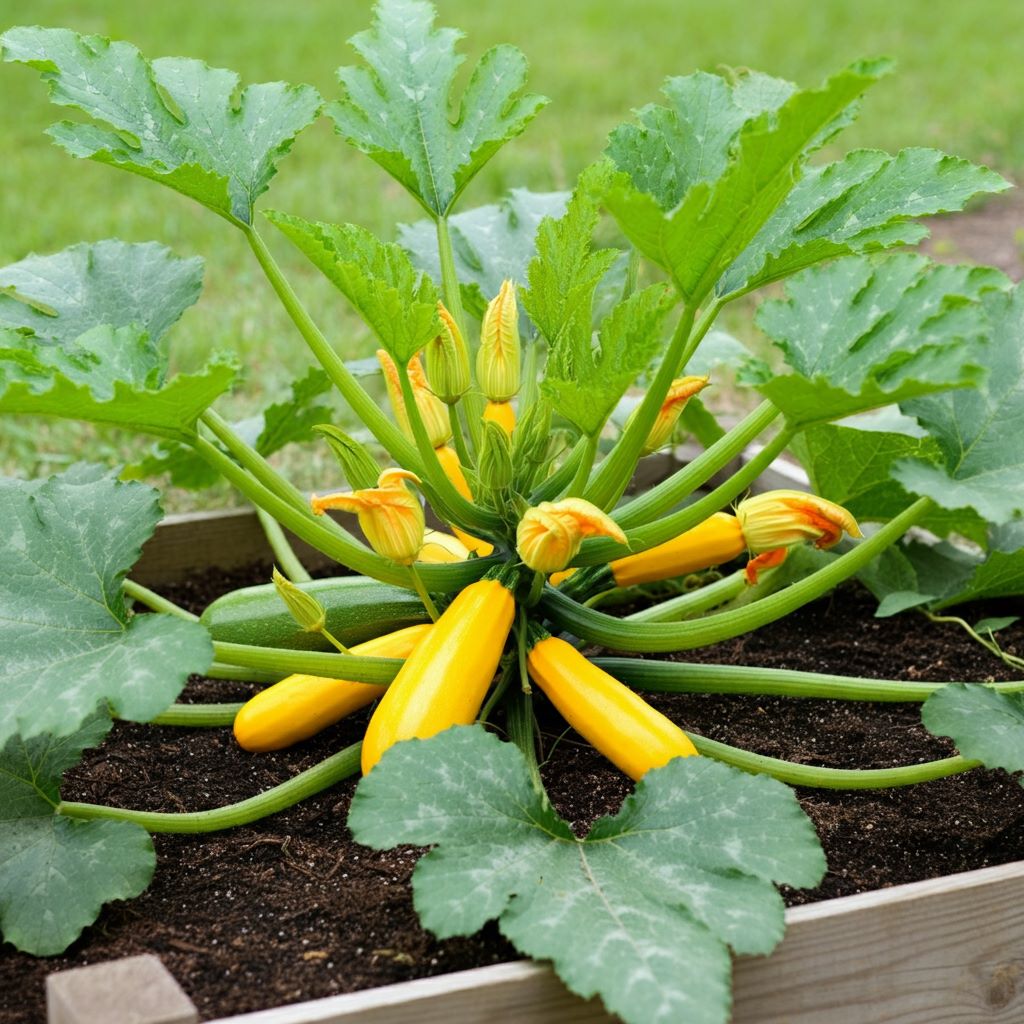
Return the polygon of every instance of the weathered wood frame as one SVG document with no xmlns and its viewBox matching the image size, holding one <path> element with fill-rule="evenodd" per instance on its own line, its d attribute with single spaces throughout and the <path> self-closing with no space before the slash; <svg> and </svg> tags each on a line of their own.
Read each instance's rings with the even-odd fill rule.
<svg viewBox="0 0 1024 1024">
<path fill-rule="evenodd" d="M 791 909 L 784 941 L 770 958 L 738 958 L 735 968 L 733 1024 L 1018 1024 L 1024 1017 L 1024 861 Z M 222 1019 L 215 1024 L 558 1024 L 602 1024 L 611 1020 L 597 1001 L 584 1002 L 567 991 L 548 967 L 524 961 L 482 968 Z M 107 1024 L 113 1006 L 118 1020 L 141 1024 L 192 1024 L 199 1016 L 157 959 L 148 955 L 51 974 L 47 983 L 49 1024 Z M 152 586 L 213 565 L 229 569 L 270 554 L 254 512 L 233 511 L 170 517 L 147 545 L 133 577 Z M 309 565 L 323 564 L 323 556 L 297 542 L 296 548 Z M 768 486 L 795 486 L 800 483 L 783 469 L 781 478 L 766 480 Z M 153 1000 L 155 991 L 167 991 L 167 999 Z"/>
</svg>

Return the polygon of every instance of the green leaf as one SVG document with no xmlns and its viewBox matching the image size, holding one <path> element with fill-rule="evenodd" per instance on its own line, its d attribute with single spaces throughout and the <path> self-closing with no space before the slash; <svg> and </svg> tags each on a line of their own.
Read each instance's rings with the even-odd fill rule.
<svg viewBox="0 0 1024 1024">
<path fill-rule="evenodd" d="M 0 327 L 30 330 L 36 338 L 67 345 L 96 326 L 124 327 L 135 324 L 157 343 L 188 307 L 197 301 L 202 286 L 203 264 L 200 258 L 180 259 L 164 246 L 154 242 L 132 244 L 112 239 L 93 243 L 81 243 L 49 256 L 32 256 L 0 269 Z"/>
<path fill-rule="evenodd" d="M 115 328 L 104 326 L 92 329 L 67 346 L 43 343 L 12 331 L 0 330 L 0 412 L 56 416 L 101 423 L 185 442 L 194 435 L 197 417 L 233 384 L 237 368 L 231 358 L 216 355 L 199 374 L 181 374 L 164 383 L 166 359 L 153 342 L 136 327 Z"/>
<path fill-rule="evenodd" d="M 165 615 L 148 614 L 130 617 L 120 587 L 160 517 L 156 491 L 144 485 L 119 483 L 99 467 L 80 465 L 42 482 L 0 478 L 0 519 L 5 523 L 5 543 L 0 550 L 0 648 L 3 652 L 4 700 L 0 708 L 0 744 L 16 733 L 27 739 L 46 731 L 62 737 L 74 731 L 104 701 L 120 716 L 145 722 L 166 708 L 182 689 L 190 673 L 204 671 L 212 659 L 212 645 L 204 627 Z"/>
<path fill-rule="evenodd" d="M 794 91 L 790 85 L 762 76 L 742 76 L 737 85 L 714 85 L 706 75 L 686 87 L 675 86 L 674 108 L 646 108 L 641 113 L 642 130 L 613 133 L 608 154 L 622 173 L 607 195 L 606 203 L 632 244 L 670 274 L 685 300 L 694 305 L 700 303 L 722 275 L 752 241 L 799 181 L 806 158 L 848 122 L 852 106 L 867 87 L 890 69 L 887 61 L 857 62 L 826 81 L 819 90 Z"/>
<path fill-rule="evenodd" d="M 1011 183 L 990 170 L 934 150 L 911 147 L 894 156 L 879 151 L 859 150 L 832 164 L 807 169 L 804 176 L 719 283 L 719 293 L 736 296 L 792 274 L 808 266 L 851 253 L 864 253 L 920 242 L 929 231 L 913 219 L 962 209 L 968 200 L 978 194 L 1004 191 Z"/>
<path fill-rule="evenodd" d="M 922 707 L 922 720 L 927 729 L 935 735 L 951 737 L 964 758 L 980 761 L 987 769 L 1002 768 L 1009 772 L 1024 772 L 1024 695 L 1002 693 L 980 684 L 955 683 L 946 686 L 931 695 Z"/>
<path fill-rule="evenodd" d="M 504 143 L 519 135 L 548 100 L 524 91 L 527 63 L 519 49 L 505 44 L 488 50 L 477 64 L 460 102 L 456 104 L 451 96 L 454 76 L 463 58 L 454 53 L 459 31 L 433 28 L 435 8 L 422 0 L 381 0 L 376 4 L 374 26 L 349 40 L 368 67 L 341 67 L 337 74 L 348 95 L 325 108 L 339 132 L 349 143 L 368 155 L 400 183 L 434 216 L 445 216 L 467 184 Z M 448 112 L 455 107 L 454 122 Z"/>
<path fill-rule="evenodd" d="M 787 299 L 762 303 L 756 321 L 781 350 L 791 373 L 774 374 L 764 365 L 751 367 L 746 379 L 772 400 L 794 425 L 840 418 L 860 411 L 922 395 L 977 384 L 989 359 L 987 340 L 989 329 L 979 298 L 987 291 L 1005 286 L 1006 277 L 991 269 L 933 265 L 922 256 L 902 254 L 876 260 L 851 256 L 827 266 L 802 272 L 787 283 Z"/>
<path fill-rule="evenodd" d="M 110 821 L 78 821 L 55 814 L 61 774 L 79 761 L 83 750 L 101 742 L 112 724 L 105 715 L 92 715 L 77 730 L 64 738 L 42 737 L 27 740 L 15 734 L 0 750 L 0 925 L 4 938 L 22 951 L 38 956 L 51 956 L 64 951 L 97 916 L 104 902 L 135 897 L 149 885 L 156 859 L 152 841 L 144 829 L 134 823 Z"/>
<path fill-rule="evenodd" d="M 903 511 L 913 499 L 892 477 L 893 465 L 902 458 L 912 457 L 937 462 L 939 458 L 938 446 L 932 438 L 919 431 L 911 434 L 881 429 L 856 429 L 852 424 L 817 424 L 806 428 L 790 443 L 790 450 L 802 463 L 808 474 L 813 492 L 844 506 L 860 521 L 888 521 Z M 926 516 L 918 525 L 942 537 L 954 532 L 979 543 L 985 543 L 988 531 L 986 521 L 966 510 L 955 512 L 939 509 Z"/>
<path fill-rule="evenodd" d="M 272 210 L 266 215 L 348 299 L 396 362 L 404 365 L 440 332 L 440 324 L 437 313 L 438 293 L 429 277 L 415 269 L 406 253 L 397 244 L 381 242 L 369 231 L 352 224 L 339 225 L 313 222 Z"/>
<path fill-rule="evenodd" d="M 896 463 L 893 475 L 909 492 L 929 497 L 944 509 L 972 509 L 993 523 L 1008 523 L 1024 514 L 1024 447 L 1020 442 L 1024 425 L 1024 312 L 1024 291 L 1019 284 L 1011 293 L 990 295 L 985 301 L 990 323 L 985 361 L 990 373 L 984 388 L 919 399 L 903 404 L 903 411 L 917 419 L 939 443 L 942 465 L 906 460 Z"/>
<path fill-rule="evenodd" d="M 166 184 L 238 224 L 250 225 L 254 201 L 268 188 L 279 158 L 288 152 L 297 134 L 316 118 L 322 102 L 313 87 L 271 83 L 252 85 L 238 93 L 239 77 L 232 71 L 211 68 L 196 59 L 164 58 L 148 62 L 132 44 L 78 34 L 66 29 L 17 27 L 0 37 L 5 59 L 35 67 L 48 84 L 51 102 L 83 111 L 100 124 L 60 122 L 48 129 L 55 141 L 74 156 L 94 159 Z"/>
<path fill-rule="evenodd" d="M 558 218 L 563 214 L 569 196 L 567 192 L 538 193 L 516 187 L 497 203 L 479 207 L 451 216 L 448 221 L 457 275 L 461 283 L 464 302 L 468 311 L 479 319 L 483 316 L 487 302 L 497 294 L 503 281 L 509 278 L 519 284 L 525 284 L 527 267 L 536 254 L 535 238 L 539 224 L 546 217 Z M 436 228 L 433 220 L 422 220 L 410 225 L 399 224 L 399 243 L 409 254 L 415 266 L 429 275 L 434 282 L 440 284 L 441 274 Z"/>
<path fill-rule="evenodd" d="M 724 1024 L 729 1014 L 729 946 L 739 953 L 768 953 L 783 935 L 783 906 L 772 881 L 804 886 L 817 884 L 826 868 L 820 846 L 792 791 L 770 778 L 751 776 L 703 757 L 681 758 L 647 774 L 616 816 L 598 820 L 585 840 L 579 840 L 533 788 L 523 754 L 477 727 L 454 728 L 428 741 L 411 741 L 395 745 L 356 789 L 348 822 L 358 842 L 380 849 L 407 843 L 433 847 L 418 863 L 413 876 L 415 904 L 424 926 L 440 937 L 471 934 L 492 918 L 522 953 L 550 961 L 568 987 L 585 998 L 599 994 L 607 1008 L 630 1024 Z"/>
</svg>

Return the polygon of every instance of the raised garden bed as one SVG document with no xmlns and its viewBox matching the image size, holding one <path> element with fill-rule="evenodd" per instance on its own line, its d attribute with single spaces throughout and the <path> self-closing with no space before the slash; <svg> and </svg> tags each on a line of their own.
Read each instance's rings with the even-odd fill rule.
<svg viewBox="0 0 1024 1024">
<path fill-rule="evenodd" d="M 0 1023 L 19 1024 L 43 1019 L 43 980 L 46 972 L 143 952 L 155 952 L 178 979 L 205 1021 L 286 1003 L 246 1019 L 264 1022 L 490 1020 L 597 1021 L 608 1019 L 598 1004 L 576 1000 L 547 969 L 519 961 L 494 929 L 471 939 L 436 942 L 417 923 L 407 886 L 415 851 L 372 852 L 345 839 L 344 820 L 354 779 L 263 822 L 207 837 L 158 836 L 159 865 L 154 885 L 141 899 L 111 907 L 65 956 L 39 961 L 6 949 L 0 957 Z M 800 800 L 820 831 L 831 868 L 819 890 L 785 894 L 790 906 L 786 940 L 772 958 L 737 961 L 735 1022 L 854 1022 L 1017 1021 L 1024 1009 L 1016 984 L 1024 969 L 1024 864 L 1012 863 L 1024 847 L 1024 790 L 1002 773 L 977 772 L 906 789 L 849 793 L 803 790 Z M 256 756 L 239 751 L 225 730 L 186 731 L 125 724 L 74 773 L 67 791 L 83 798 L 163 810 L 196 809 L 250 794 L 278 782 L 359 736 L 361 716 L 287 752 Z M 685 657 L 918 679 L 1009 679 L 1010 673 L 953 627 L 927 626 L 913 616 L 872 620 L 872 601 L 851 586 L 774 626 Z M 943 755 L 949 746 L 918 726 L 918 706 L 673 695 L 652 698 L 673 718 L 706 735 L 808 763 L 880 767 Z M 261 554 L 259 529 L 247 512 L 177 518 L 158 529 L 136 576 L 193 606 L 264 571 L 250 563 Z M 566 736 L 545 765 L 545 782 L 560 812 L 580 827 L 618 806 L 630 784 L 597 754 Z M 190 689 L 192 699 L 238 699 L 251 691 L 246 684 L 204 681 Z M 219 560 L 231 568 L 176 586 L 173 576 Z M 550 742 L 563 730 L 553 714 L 544 724 Z"/>
</svg>

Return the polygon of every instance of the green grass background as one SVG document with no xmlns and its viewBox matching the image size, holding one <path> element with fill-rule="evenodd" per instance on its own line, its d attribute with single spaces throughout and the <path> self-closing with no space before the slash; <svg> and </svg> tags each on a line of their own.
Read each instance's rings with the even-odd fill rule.
<svg viewBox="0 0 1024 1024">
<path fill-rule="evenodd" d="M 562 189 L 601 150 L 607 132 L 637 107 L 656 99 L 662 78 L 722 64 L 753 67 L 809 85 L 857 57 L 884 54 L 897 58 L 898 73 L 877 86 L 864 103 L 860 122 L 843 136 L 842 147 L 930 145 L 992 165 L 1012 176 L 1024 165 L 1024 64 L 1020 59 L 1024 4 L 1002 0 L 714 0 L 634 0 L 630 3 L 535 0 L 500 3 L 481 0 L 438 0 L 439 23 L 464 29 L 467 65 L 495 42 L 513 42 L 531 61 L 531 88 L 553 99 L 524 136 L 500 153 L 467 191 L 463 207 L 489 201 L 511 185 Z M 42 129 L 66 113 L 50 106 L 36 71 L 4 64 L 0 68 L 0 130 L 5 144 L 0 166 L 0 259 L 4 263 L 90 239 L 161 240 L 181 255 L 201 254 L 207 261 L 205 294 L 174 332 L 175 366 L 194 369 L 215 348 L 234 348 L 247 368 L 248 379 L 221 409 L 231 418 L 251 413 L 309 364 L 309 357 L 255 266 L 242 238 L 220 219 L 167 189 L 108 167 L 74 160 L 50 144 Z M 370 23 L 368 0 L 186 0 L 148 4 L 127 0 L 0 0 L 0 29 L 16 24 L 58 25 L 130 40 L 148 56 L 185 55 L 237 70 L 245 82 L 281 79 L 313 83 L 327 98 L 338 94 L 333 69 L 356 59 L 345 40 Z M 318 219 L 359 222 L 391 239 L 395 222 L 419 217 L 414 203 L 371 162 L 345 145 L 323 120 L 301 136 L 262 204 Z M 0 470 L 28 475 L 52 471 L 73 458 L 121 459 L 139 446 L 74 424 L 20 420 L 0 425 Z M 320 323 L 347 357 L 370 354 L 374 345 L 340 299 L 276 238 L 271 244 Z M 284 454 L 285 466 L 304 487 L 334 483 L 332 465 L 322 451 Z M 202 497 L 169 495 L 171 508 L 225 503 L 231 495 L 220 489 Z"/>
</svg>

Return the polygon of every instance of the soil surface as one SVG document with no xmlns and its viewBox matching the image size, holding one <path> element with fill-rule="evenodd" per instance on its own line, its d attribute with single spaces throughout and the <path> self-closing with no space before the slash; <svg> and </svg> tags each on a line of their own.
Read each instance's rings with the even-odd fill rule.
<svg viewBox="0 0 1024 1024">
<path fill-rule="evenodd" d="M 492 926 L 474 937 L 439 942 L 419 928 L 408 883 L 418 852 L 410 847 L 380 854 L 357 845 L 348 837 L 344 820 L 357 779 L 351 779 L 303 804 L 247 827 L 208 836 L 157 836 L 158 867 L 151 889 L 134 901 L 110 905 L 66 954 L 41 961 L 0 946 L 0 1023 L 35 1024 L 44 1020 L 43 980 L 47 972 L 147 951 L 160 955 L 206 1019 L 513 959 L 517 955 Z M 798 791 L 803 807 L 814 820 L 828 856 L 829 872 L 818 890 L 784 893 L 789 904 L 803 903 L 1006 862 L 1024 857 L 1024 788 L 1003 772 L 975 772 L 906 789 L 856 792 Z M 123 723 L 66 778 L 64 797 L 166 811 L 196 810 L 253 796 L 361 737 L 365 712 L 286 752 L 253 755 L 238 749 L 228 729 L 188 730 Z M 677 657 L 708 662 L 750 664 L 913 680 L 983 680 L 1013 678 L 1002 663 L 977 646 L 957 626 L 932 624 L 912 614 L 885 620 L 873 619 L 874 600 L 853 584 L 755 634 Z M 919 724 L 919 706 L 764 698 L 653 695 L 650 700 L 680 724 L 713 738 L 791 760 L 837 767 L 887 767 L 948 755 L 950 743 L 930 737 Z M 579 830 L 618 807 L 632 784 L 572 732 L 538 699 L 545 746 L 544 780 L 559 811 Z M 267 566 L 246 575 L 213 574 L 166 594 L 195 611 L 226 589 L 267 578 Z M 208 702 L 245 699 L 255 686 L 194 679 L 184 699 Z M 1023 613 L 1024 603 L 1002 602 L 998 608 L 970 609 L 967 615 Z M 1024 624 L 1000 634 L 1007 647 L 1024 652 Z"/>
</svg>

